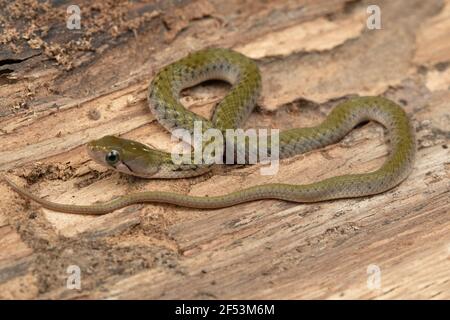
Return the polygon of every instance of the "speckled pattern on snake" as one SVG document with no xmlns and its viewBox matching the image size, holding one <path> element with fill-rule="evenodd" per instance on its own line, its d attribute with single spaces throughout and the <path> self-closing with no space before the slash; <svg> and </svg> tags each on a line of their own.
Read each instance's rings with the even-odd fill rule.
<svg viewBox="0 0 450 320">
<path fill-rule="evenodd" d="M 285 158 L 338 142 L 359 123 L 371 120 L 379 123 L 387 129 L 390 141 L 390 153 L 383 165 L 377 170 L 369 173 L 341 175 L 309 184 L 297 185 L 274 183 L 260 185 L 219 196 L 200 197 L 167 192 L 150 191 L 125 195 L 106 202 L 89 205 L 70 205 L 54 203 L 40 198 L 5 178 L 11 187 L 23 196 L 30 198 L 47 208 L 56 211 L 81 214 L 104 214 L 132 204 L 148 202 L 165 203 L 194 208 L 222 208 L 250 201 L 265 199 L 277 199 L 296 202 L 315 202 L 332 199 L 358 197 L 380 193 L 389 190 L 405 179 L 412 169 L 415 156 L 416 146 L 413 127 L 404 110 L 392 101 L 381 97 L 357 97 L 342 103 L 335 107 L 321 124 L 307 128 L 296 128 L 280 132 L 279 139 L 279 157 Z M 192 132 L 195 121 L 202 121 L 203 129 L 214 128 L 221 130 L 240 127 L 244 123 L 254 107 L 261 90 L 261 76 L 256 63 L 246 56 L 228 49 L 212 48 L 195 52 L 161 69 L 149 86 L 148 97 L 151 111 L 161 125 L 170 131 L 179 128 L 184 128 Z M 121 172 L 149 178 L 181 178 L 203 174 L 211 168 L 207 165 L 182 164 L 178 165 L 173 164 L 170 153 L 152 149 L 141 143 L 112 136 L 107 136 L 88 143 L 88 152 L 95 161 Z M 230 91 L 218 105 L 210 121 L 184 108 L 179 99 L 180 90 L 210 79 L 216 79 L 228 82 L 233 86 Z"/>
</svg>

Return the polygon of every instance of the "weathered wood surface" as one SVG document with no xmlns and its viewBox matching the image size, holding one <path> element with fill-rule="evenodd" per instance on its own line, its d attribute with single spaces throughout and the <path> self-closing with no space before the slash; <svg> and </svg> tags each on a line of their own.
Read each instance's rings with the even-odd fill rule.
<svg viewBox="0 0 450 320">
<path fill-rule="evenodd" d="M 450 1 L 375 1 L 382 10 L 382 30 L 366 29 L 368 2 L 339 0 L 250 2 L 213 0 L 151 3 L 116 1 L 101 5 L 78 1 L 82 12 L 81 31 L 65 29 L 66 5 L 53 7 L 35 2 L 2 1 L 0 63 L 0 169 L 45 198 L 60 202 L 86 204 L 139 190 L 169 190 L 196 195 L 214 195 L 265 182 L 307 183 L 339 174 L 372 170 L 381 164 L 389 151 L 381 127 L 371 123 L 358 128 L 339 144 L 283 161 L 277 176 L 260 176 L 259 166 L 220 169 L 204 177 L 173 181 L 142 181 L 106 171 L 88 158 L 83 146 L 89 140 L 108 134 L 118 134 L 169 150 L 171 137 L 157 124 L 147 108 L 145 93 L 150 79 L 158 68 L 194 50 L 209 46 L 231 47 L 256 59 L 262 71 L 264 88 L 258 111 L 252 115 L 247 127 L 270 127 L 282 129 L 319 123 L 335 104 L 352 95 L 383 95 L 402 104 L 415 123 L 419 144 L 418 158 L 411 176 L 395 190 L 374 197 L 309 204 L 296 204 L 277 201 L 261 201 L 213 211 L 192 210 L 163 205 L 135 205 L 98 218 L 52 212 L 20 198 L 4 184 L 0 183 L 0 298 L 319 298 L 397 298 L 450 298 L 450 74 Z M 227 85 L 216 84 L 189 89 L 182 102 L 192 110 L 208 117 L 215 103 L 227 92 Z M 81 290 L 66 289 L 67 269 L 71 264 L 81 267 Z M 370 265 L 375 265 L 382 271 L 380 288 L 368 287 Z"/>
</svg>

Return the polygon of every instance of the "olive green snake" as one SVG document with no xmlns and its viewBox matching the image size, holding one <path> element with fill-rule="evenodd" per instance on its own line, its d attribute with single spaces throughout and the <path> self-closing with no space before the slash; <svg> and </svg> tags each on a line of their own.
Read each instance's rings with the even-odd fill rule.
<svg viewBox="0 0 450 320">
<path fill-rule="evenodd" d="M 358 97 L 347 100 L 335 107 L 321 124 L 313 127 L 288 129 L 279 133 L 279 159 L 285 158 L 329 145 L 340 140 L 359 123 L 367 121 L 376 121 L 386 128 L 390 139 L 390 153 L 384 163 L 378 170 L 368 173 L 343 175 L 308 184 L 296 185 L 277 183 L 258 185 L 223 195 L 202 197 L 168 192 L 153 191 L 134 193 L 118 197 L 106 202 L 89 205 L 74 205 L 54 203 L 41 198 L 21 187 L 5 177 L 9 185 L 20 194 L 37 202 L 44 207 L 56 211 L 81 214 L 104 214 L 137 203 L 164 203 L 193 208 L 222 208 L 250 201 L 265 199 L 277 199 L 295 202 L 315 202 L 334 199 L 358 197 L 376 194 L 386 191 L 397 185 L 407 177 L 413 166 L 416 149 L 416 145 L 413 127 L 407 115 L 401 107 L 386 98 L 378 97 Z M 254 61 L 244 55 L 228 49 L 212 48 L 195 52 L 161 69 L 153 79 L 149 87 L 148 98 L 151 111 L 160 124 L 170 131 L 180 128 L 193 132 L 196 121 L 200 121 L 205 129 L 216 128 L 222 131 L 239 127 L 244 123 L 254 107 L 261 90 L 261 77 L 258 67 Z M 106 136 L 88 143 L 88 152 L 94 160 L 115 170 L 129 174 L 149 178 L 181 178 L 199 175 L 211 170 L 211 165 L 186 163 L 174 164 L 170 153 L 153 149 L 141 143 L 112 136 Z M 186 109 L 181 103 L 179 97 L 181 91 L 185 88 L 193 86 L 209 79 L 216 79 L 229 82 L 232 86 L 229 92 L 217 106 L 211 120 L 206 119 Z"/>
</svg>

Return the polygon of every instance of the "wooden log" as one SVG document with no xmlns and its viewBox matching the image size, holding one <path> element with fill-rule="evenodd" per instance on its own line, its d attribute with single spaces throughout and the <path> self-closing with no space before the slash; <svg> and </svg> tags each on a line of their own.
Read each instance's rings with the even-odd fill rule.
<svg viewBox="0 0 450 320">
<path fill-rule="evenodd" d="M 19 2 L 5 1 L 0 19 L 0 175 L 7 172 L 38 195 L 61 203 L 88 204 L 135 191 L 164 190 L 196 195 L 217 195 L 268 182 L 306 183 L 341 174 L 376 170 L 384 160 L 389 149 L 381 127 L 372 123 L 358 127 L 340 143 L 283 161 L 275 176 L 261 176 L 258 166 L 216 168 L 213 173 L 192 179 L 146 181 L 114 173 L 92 162 L 84 150 L 84 143 L 107 134 L 115 134 L 170 151 L 170 135 L 160 127 L 148 110 L 145 91 L 156 70 L 192 51 L 211 46 L 232 48 L 254 58 L 262 71 L 263 93 L 257 107 L 245 127 L 267 127 L 283 129 L 319 124 L 335 105 L 354 95 L 383 95 L 401 104 L 413 120 L 420 146 L 413 172 L 405 182 L 387 193 L 370 197 L 299 205 L 270 199 L 218 210 L 194 210 L 165 205 L 134 205 L 101 217 L 79 216 L 49 211 L 25 200 L 0 182 L 0 298 L 34 298 L 71 299 L 75 298 L 234 299 L 238 298 L 291 299 L 415 299 L 450 298 L 450 46 L 450 1 L 375 1 L 381 10 L 381 29 L 370 30 L 366 26 L 368 1 L 309 0 L 259 2 L 188 0 L 173 4 L 165 1 L 147 2 L 114 1 L 104 5 L 79 0 L 81 30 L 66 29 L 67 5 L 38 3 L 25 7 Z M 181 101 L 189 109 L 208 118 L 215 104 L 226 94 L 229 86 L 216 82 L 186 90 Z M 81 270 L 81 290 L 67 289 L 68 267 L 75 265 Z"/>
</svg>

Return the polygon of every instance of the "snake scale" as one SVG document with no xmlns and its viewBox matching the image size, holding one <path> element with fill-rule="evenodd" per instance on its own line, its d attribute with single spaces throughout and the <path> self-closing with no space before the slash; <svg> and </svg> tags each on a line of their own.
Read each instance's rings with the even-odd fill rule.
<svg viewBox="0 0 450 320">
<path fill-rule="evenodd" d="M 382 166 L 377 170 L 369 173 L 341 175 L 309 184 L 297 185 L 277 183 L 259 185 L 219 196 L 200 197 L 168 192 L 151 191 L 124 195 L 106 202 L 89 205 L 73 205 L 54 203 L 41 198 L 21 187 L 5 177 L 9 185 L 20 194 L 37 202 L 46 208 L 56 211 L 81 214 L 104 214 L 129 205 L 148 202 L 165 203 L 194 208 L 222 208 L 250 201 L 265 199 L 277 199 L 296 202 L 315 202 L 333 199 L 365 196 L 379 193 L 389 190 L 406 178 L 412 169 L 416 150 L 416 144 L 412 125 L 403 109 L 390 100 L 380 97 L 358 97 L 347 100 L 335 107 L 321 124 L 313 127 L 290 129 L 279 133 L 279 157 L 284 158 L 326 146 L 340 140 L 359 123 L 367 121 L 376 121 L 387 129 L 391 146 L 389 155 Z M 161 69 L 154 78 L 149 87 L 148 96 L 151 111 L 161 125 L 170 131 L 181 127 L 192 133 L 196 121 L 201 121 L 204 129 L 217 128 L 223 131 L 227 129 L 240 127 L 252 111 L 261 90 L 261 78 L 259 70 L 255 62 L 249 58 L 232 50 L 217 48 L 211 48 L 195 52 Z M 174 164 L 169 153 L 153 149 L 141 143 L 112 136 L 106 136 L 88 143 L 88 152 L 94 160 L 115 170 L 129 174 L 149 178 L 179 178 L 200 175 L 209 170 L 211 166 L 199 164 Z M 208 120 L 184 108 L 179 99 L 180 91 L 186 88 L 210 79 L 216 79 L 228 82 L 233 86 L 216 108 L 212 120 Z"/>
</svg>

